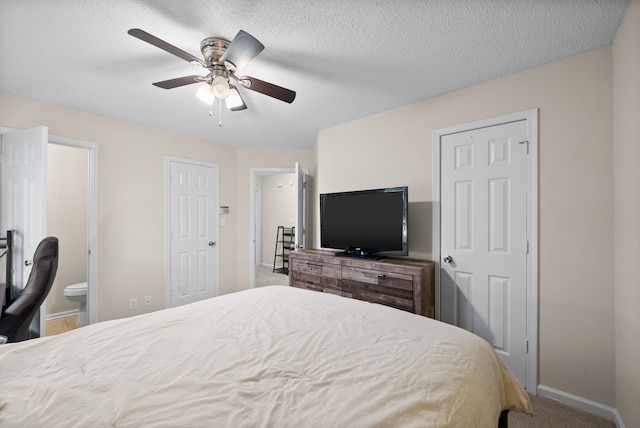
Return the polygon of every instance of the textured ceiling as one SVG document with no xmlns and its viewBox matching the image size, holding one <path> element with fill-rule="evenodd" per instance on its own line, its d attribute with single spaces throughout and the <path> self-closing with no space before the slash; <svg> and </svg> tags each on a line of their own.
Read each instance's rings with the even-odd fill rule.
<svg viewBox="0 0 640 428">
<path fill-rule="evenodd" d="M 0 0 L 0 91 L 239 147 L 312 148 L 319 130 L 610 44 L 629 4 L 629 0 L 334 0 L 318 1 L 268 0 L 255 1 L 239 0 L 149 1 L 135 0 Z M 290 105 L 255 92 L 241 90 L 249 109 L 238 112 L 222 111 L 222 127 L 218 126 L 218 108 L 213 109 L 214 117 L 209 117 L 209 108 L 195 97 L 199 84 L 167 90 L 156 88 L 150 83 L 191 74 L 204 74 L 203 70 L 127 34 L 130 27 L 142 29 L 200 58 L 200 40 L 212 36 L 232 39 L 240 28 L 264 43 L 266 49 L 236 74 L 252 76 L 297 91 L 297 99 Z"/>
</svg>

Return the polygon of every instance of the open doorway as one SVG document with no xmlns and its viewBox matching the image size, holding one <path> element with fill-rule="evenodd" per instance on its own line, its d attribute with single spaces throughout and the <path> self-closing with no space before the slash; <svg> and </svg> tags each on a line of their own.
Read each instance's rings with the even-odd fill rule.
<svg viewBox="0 0 640 428">
<path fill-rule="evenodd" d="M 59 264 L 55 279 L 46 300 L 47 331 L 49 335 L 64 332 L 86 324 L 86 303 L 87 293 L 80 290 L 87 290 L 88 270 L 88 149 L 55 144 L 49 144 L 48 150 L 47 187 L 48 194 L 47 203 L 47 235 L 59 237 L 59 259 L 64 262 Z M 77 285 L 72 293 L 66 289 L 72 285 Z"/>
<path fill-rule="evenodd" d="M 48 145 L 47 176 L 47 235 L 58 237 L 60 242 L 59 257 L 65 263 L 59 263 L 56 277 L 45 303 L 46 313 L 46 335 L 57 334 L 98 321 L 97 319 L 97 144 L 50 136 Z"/>
<path fill-rule="evenodd" d="M 291 229 L 295 224 L 295 215 L 297 208 L 297 193 L 295 184 L 295 168 L 258 168 L 252 169 L 251 184 L 252 203 L 251 212 L 251 256 L 250 260 L 251 270 L 251 288 L 272 284 L 288 284 L 288 276 L 274 265 L 277 234 L 278 225 Z"/>
<path fill-rule="evenodd" d="M 250 281 L 250 289 L 257 286 L 256 272 L 264 273 L 266 278 L 259 285 L 279 284 L 284 285 L 288 284 L 287 269 L 276 269 L 274 260 L 278 260 L 276 250 L 279 230 L 285 227 L 289 229 L 295 228 L 295 232 L 290 235 L 287 242 L 289 249 L 305 249 L 309 242 L 308 236 L 309 230 L 309 171 L 296 162 L 293 168 L 251 168 L 250 173 L 249 269 Z"/>
</svg>

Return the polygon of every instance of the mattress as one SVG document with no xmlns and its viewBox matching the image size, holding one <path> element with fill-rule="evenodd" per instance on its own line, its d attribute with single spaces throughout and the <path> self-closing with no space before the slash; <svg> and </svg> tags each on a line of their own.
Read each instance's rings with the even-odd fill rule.
<svg viewBox="0 0 640 428">
<path fill-rule="evenodd" d="M 486 341 L 464 330 L 428 318 L 376 304 L 285 286 L 271 286 L 252 289 L 135 317 L 98 323 L 56 336 L 0 346 L 0 426 L 129 427 L 225 426 L 236 427 L 369 427 L 395 426 L 418 427 L 496 427 L 501 410 L 532 412 L 528 397 Z"/>
</svg>

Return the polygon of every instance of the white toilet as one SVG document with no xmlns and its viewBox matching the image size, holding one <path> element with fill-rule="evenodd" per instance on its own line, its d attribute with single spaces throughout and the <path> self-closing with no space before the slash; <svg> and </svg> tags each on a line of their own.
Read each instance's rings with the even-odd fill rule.
<svg viewBox="0 0 640 428">
<path fill-rule="evenodd" d="M 82 283 L 72 284 L 65 287 L 64 294 L 66 298 L 72 301 L 79 302 L 80 304 L 77 317 L 77 325 L 82 326 L 87 324 L 87 313 L 86 309 L 87 299 L 87 291 L 88 289 L 87 282 L 80 282 Z"/>
</svg>

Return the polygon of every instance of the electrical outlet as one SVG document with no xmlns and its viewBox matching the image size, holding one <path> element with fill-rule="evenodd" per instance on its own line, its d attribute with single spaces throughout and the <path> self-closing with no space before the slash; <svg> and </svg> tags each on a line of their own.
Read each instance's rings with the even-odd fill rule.
<svg viewBox="0 0 640 428">
<path fill-rule="evenodd" d="M 138 305 L 138 302 L 136 298 L 132 298 L 131 300 L 130 298 L 129 308 L 130 310 L 134 310 L 137 309 Z"/>
<path fill-rule="evenodd" d="M 144 306 L 151 306 L 152 302 L 152 297 L 150 296 L 145 296 L 144 299 Z"/>
</svg>

